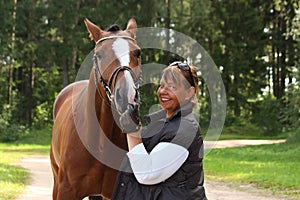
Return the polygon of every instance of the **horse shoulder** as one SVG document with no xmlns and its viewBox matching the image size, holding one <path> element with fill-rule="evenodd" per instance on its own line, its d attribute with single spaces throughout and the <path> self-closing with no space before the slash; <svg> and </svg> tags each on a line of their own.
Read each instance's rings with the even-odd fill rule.
<svg viewBox="0 0 300 200">
<path fill-rule="evenodd" d="M 69 98 L 73 98 L 79 91 L 81 91 L 88 86 L 88 80 L 83 80 L 81 81 L 75 82 L 69 85 L 62 89 L 56 98 L 53 107 L 53 115 L 54 119 L 55 119 L 59 111 L 62 106 Z"/>
</svg>

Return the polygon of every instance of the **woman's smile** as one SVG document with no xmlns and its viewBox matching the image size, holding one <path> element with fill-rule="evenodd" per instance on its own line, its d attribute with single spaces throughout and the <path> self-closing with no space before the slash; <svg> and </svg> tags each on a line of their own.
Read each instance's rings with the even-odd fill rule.
<svg viewBox="0 0 300 200">
<path fill-rule="evenodd" d="M 172 99 L 169 98 L 163 97 L 159 100 L 163 103 L 166 103 L 170 101 Z"/>
</svg>

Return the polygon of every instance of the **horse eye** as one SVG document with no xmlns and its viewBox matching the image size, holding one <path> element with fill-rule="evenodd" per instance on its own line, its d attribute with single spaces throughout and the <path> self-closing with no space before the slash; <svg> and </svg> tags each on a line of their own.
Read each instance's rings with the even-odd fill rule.
<svg viewBox="0 0 300 200">
<path fill-rule="evenodd" d="M 134 52 L 134 56 L 138 58 L 142 57 L 141 56 L 141 50 L 137 49 L 139 50 L 135 50 Z"/>
</svg>

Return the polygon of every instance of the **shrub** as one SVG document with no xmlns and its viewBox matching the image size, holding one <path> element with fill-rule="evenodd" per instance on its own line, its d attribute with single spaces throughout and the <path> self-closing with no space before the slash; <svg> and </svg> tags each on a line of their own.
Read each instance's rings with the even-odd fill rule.
<svg viewBox="0 0 300 200">
<path fill-rule="evenodd" d="M 19 139 L 20 135 L 26 131 L 26 127 L 21 125 L 13 124 L 11 119 L 12 117 L 11 113 L 11 109 L 9 105 L 4 105 L 2 111 L 2 112 L 0 115 L 0 141 L 5 142 L 11 142 L 15 141 Z"/>
<path fill-rule="evenodd" d="M 269 136 L 273 136 L 277 135 L 281 132 L 282 128 L 282 125 L 279 120 L 280 114 L 280 101 L 269 96 L 269 97 L 258 103 L 258 106 L 255 113 L 253 113 L 253 122 L 260 127 L 262 127 L 264 134 Z"/>
<path fill-rule="evenodd" d="M 49 102 L 45 102 L 41 104 L 37 106 L 36 105 L 34 120 L 34 127 L 39 129 L 44 128 L 50 125 L 52 121 L 52 110 L 49 108 L 51 108 L 48 103 Z"/>
<path fill-rule="evenodd" d="M 229 134 L 245 136 L 253 136 L 253 137 L 262 135 L 262 131 L 260 127 L 259 127 L 255 124 L 253 124 L 244 120 L 236 120 L 235 122 L 230 125 L 232 126 L 227 126 L 225 127 L 223 132 L 226 134 Z"/>
<path fill-rule="evenodd" d="M 290 143 L 299 143 L 300 141 L 300 128 L 298 128 L 295 132 L 295 134 L 291 137 L 287 139 L 289 140 L 286 140 Z"/>
<path fill-rule="evenodd" d="M 21 134 L 24 134 L 22 133 L 26 132 L 26 127 L 22 125 L 12 124 L 13 125 L 9 125 L 6 130 L 3 130 L 0 135 L 1 137 L 1 141 L 4 142 L 13 142 L 18 140 Z"/>
</svg>

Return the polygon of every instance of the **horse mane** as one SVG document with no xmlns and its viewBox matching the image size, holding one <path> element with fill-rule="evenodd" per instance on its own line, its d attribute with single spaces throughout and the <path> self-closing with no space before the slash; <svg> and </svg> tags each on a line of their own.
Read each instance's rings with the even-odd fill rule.
<svg viewBox="0 0 300 200">
<path fill-rule="evenodd" d="M 120 26 L 118 24 L 114 24 L 112 25 L 105 29 L 107 30 L 104 31 L 112 32 L 116 32 L 121 30 Z"/>
</svg>

